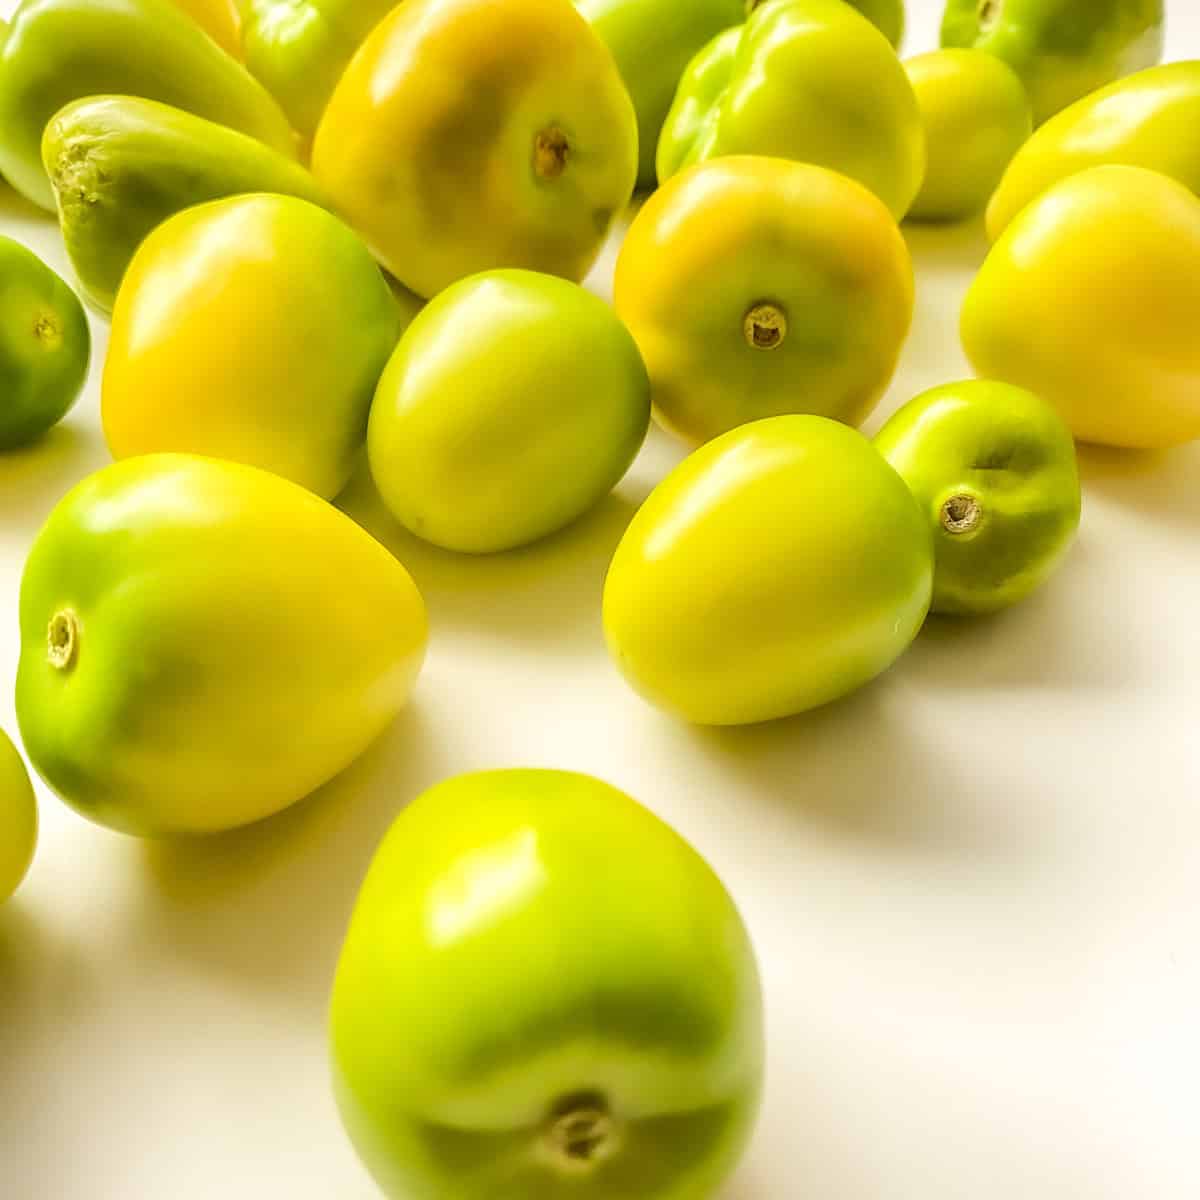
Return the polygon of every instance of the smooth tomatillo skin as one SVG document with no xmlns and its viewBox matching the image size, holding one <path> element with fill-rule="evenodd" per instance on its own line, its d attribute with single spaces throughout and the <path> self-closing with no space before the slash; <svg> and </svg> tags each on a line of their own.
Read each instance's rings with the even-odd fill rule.
<svg viewBox="0 0 1200 1200">
<path fill-rule="evenodd" d="M 542 770 L 506 770 L 459 776 L 429 790 L 402 813 L 378 850 L 358 899 L 337 971 L 330 1011 L 336 1095 L 350 1136 L 385 1194 L 398 1200 L 710 1200 L 741 1154 L 757 1110 L 764 1067 L 762 1000 L 753 947 L 731 898 L 703 859 L 669 827 L 623 793 L 587 775 Z"/>
<path fill-rule="evenodd" d="M 983 211 L 1010 161 L 1033 132 L 1032 111 L 1023 83 L 1011 68 L 1000 59 L 973 49 L 943 49 L 909 59 L 904 64 L 916 94 L 926 135 L 927 165 L 923 185 L 908 214 L 909 219 L 936 221 L 962 220 Z"/>
<path fill-rule="evenodd" d="M 0 171 L 22 195 L 49 211 L 55 208 L 54 196 L 42 162 L 41 143 L 45 126 L 58 110 L 71 101 L 91 94 L 143 95 L 238 129 L 287 154 L 294 154 L 294 137 L 282 112 L 265 90 L 169 0 L 23 0 L 14 14 L 0 54 Z"/>
<path fill-rule="evenodd" d="M 1081 498 L 1074 442 L 1066 425 L 1051 406 L 1027 390 L 1003 383 L 976 380 L 941 386 L 916 397 L 891 417 L 874 439 L 875 445 L 908 484 L 930 523 L 936 551 L 932 611 L 953 614 L 978 614 L 1000 610 L 1025 598 L 1053 574 L 1073 540 L 1080 520 Z"/>
<path fill-rule="evenodd" d="M 24 761 L 7 734 L 0 730 L 0 906 L 14 893 L 26 875 L 33 859 L 38 833 L 38 817 L 36 799 Z"/>
<path fill-rule="evenodd" d="M 236 58 L 242 58 L 240 14 L 235 0 L 174 0 L 175 4 L 209 35 L 225 52 Z"/>
<path fill-rule="evenodd" d="M 242 464 L 168 453 L 113 464 L 79 483 L 56 507 L 32 546 L 21 585 L 21 650 L 15 704 L 25 746 L 34 767 L 66 802 L 99 824 L 144 836 L 220 831 L 261 819 L 297 801 L 342 770 L 382 732 L 405 702 L 421 665 L 428 630 L 423 602 L 408 573 L 386 550 L 342 513 L 293 483 Z"/>
<path fill-rule="evenodd" d="M 637 118 L 611 54 L 569 0 L 405 0 L 368 37 L 339 82 L 318 128 L 311 157 L 314 172 L 340 212 L 364 236 L 385 266 L 412 291 L 428 298 L 458 279 L 489 269 L 517 266 L 580 281 L 591 266 L 611 225 L 631 197 L 637 174 Z"/>
<path fill-rule="evenodd" d="M 718 35 L 688 65 L 661 134 L 656 162 L 661 183 L 688 166 L 724 155 L 766 155 L 832 168 L 862 183 L 881 198 L 897 220 L 906 213 L 920 186 L 925 166 L 924 134 L 913 89 L 888 40 L 866 19 L 842 0 L 769 0 L 753 10 L 745 24 Z"/>
<path fill-rule="evenodd" d="M 638 189 L 653 189 L 657 182 L 655 159 L 659 136 L 680 79 L 690 60 L 718 33 L 745 21 L 747 0 L 629 0 L 576 0 L 577 6 L 612 53 L 637 111 L 639 151 Z"/>
<path fill-rule="evenodd" d="M 978 375 L 1021 385 L 1053 403 L 1079 440 L 1131 448 L 1164 448 L 1200 438 L 1200 346 L 1195 315 L 1200 311 L 1200 199 L 1172 178 L 1138 167 L 1111 165 L 1084 170 L 1051 188 L 1022 210 L 993 248 L 966 297 L 961 320 L 962 344 Z"/>
<path fill-rule="evenodd" d="M 1151 66 L 1162 57 L 1164 33 L 1164 0 L 948 0 L 941 29 L 941 44 L 947 47 L 974 47 L 1001 58 L 1014 68 L 1025 84 L 1033 104 L 1035 122 L 1040 124 L 1073 102 L 1116 79 Z"/>
<path fill-rule="evenodd" d="M 136 249 L 153 229 L 175 213 L 199 203 L 245 192 L 269 192 L 293 195 L 321 204 L 323 198 L 312 176 L 294 160 L 237 131 L 159 102 L 129 96 L 97 96 L 75 101 L 56 114 L 46 127 L 42 145 L 43 162 L 53 187 L 66 248 L 86 297 L 103 311 L 111 311 L 120 281 Z"/>
<path fill-rule="evenodd" d="M 655 413 L 660 422 L 690 441 L 703 442 L 748 421 L 789 412 L 812 412 L 857 425 L 868 415 L 889 383 L 913 313 L 913 271 L 907 246 L 884 204 L 856 182 L 824 168 L 755 156 L 732 156 L 700 164 L 670 179 L 642 208 L 630 227 L 617 261 L 614 306 L 637 340 L 650 373 Z"/>
<path fill-rule="evenodd" d="M 931 599 L 933 552 L 925 516 L 900 477 L 861 434 L 835 421 L 809 415 L 787 415 L 754 422 L 705 444 L 659 484 L 635 516 L 614 555 L 604 589 L 603 620 L 610 651 L 626 679 L 648 700 L 696 724 L 731 725 L 764 721 L 805 711 L 849 693 L 884 671 L 912 642 L 924 621 Z"/>
<path fill-rule="evenodd" d="M 281 104 L 295 130 L 309 137 L 315 130 L 327 102 L 346 66 L 369 33 L 396 5 L 399 0 L 243 0 L 242 47 L 247 66 Z"/>
<path fill-rule="evenodd" d="M 368 443 L 371 471 L 385 504 L 411 532 L 445 549 L 487 554 L 520 546 L 564 527 L 608 494 L 625 473 L 645 438 L 650 416 L 649 380 L 635 342 L 607 304 L 574 283 L 530 271 L 488 272 L 460 281 L 435 297 L 409 327 L 382 375 L 371 410 Z"/>
<path fill-rule="evenodd" d="M 0 236 L 0 451 L 23 446 L 37 439 L 59 421 L 75 403 L 86 379 L 91 347 L 90 331 L 82 304 L 71 288 L 27 247 L 10 238 Z"/>
<path fill-rule="evenodd" d="M 989 205 L 987 213 L 988 234 L 996 240 L 1026 205 L 1059 181 L 1090 167 L 1109 164 L 1140 166 L 1167 174 L 1200 195 L 1200 61 L 1193 60 L 1154 67 L 1112 84 L 1076 102 L 1043 125 L 1013 159 Z"/>
<path fill-rule="evenodd" d="M 106 440 L 116 459 L 157 451 L 178 451 L 230 459 L 271 470 L 329 499 L 339 493 L 353 473 L 364 445 L 370 405 L 376 383 L 402 331 L 399 310 L 384 277 L 361 240 L 335 216 L 303 199 L 254 193 L 187 208 L 154 229 L 135 253 L 118 292 L 102 385 L 101 412 Z"/>
</svg>

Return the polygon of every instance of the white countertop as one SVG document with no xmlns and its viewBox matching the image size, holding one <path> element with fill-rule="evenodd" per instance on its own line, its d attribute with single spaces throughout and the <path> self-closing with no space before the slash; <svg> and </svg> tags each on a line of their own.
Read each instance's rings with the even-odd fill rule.
<svg viewBox="0 0 1200 1200">
<path fill-rule="evenodd" d="M 146 845 L 86 824 L 39 786 L 43 836 L 30 878 L 0 914 L 0 1197 L 9 1200 L 373 1200 L 378 1196 L 343 1135 L 326 1081 L 326 993 L 355 890 L 380 835 L 407 800 L 441 777 L 484 766 L 549 765 L 594 772 L 637 796 L 680 829 L 715 865 L 740 903 L 760 951 L 769 1005 L 769 1086 L 753 1148 L 722 1200 L 1197 1200 L 1200 1171 L 1200 446 L 1155 457 L 1084 451 L 1085 513 L 1080 539 L 1058 579 L 1022 607 L 978 624 L 935 620 L 885 679 L 831 709 L 771 726 L 715 733 L 686 728 L 646 706 L 619 680 L 602 646 L 598 602 L 607 560 L 633 507 L 681 452 L 657 432 L 614 499 L 568 534 L 522 554 L 486 560 L 457 559 L 417 545 L 373 511 L 371 524 L 405 560 L 429 602 L 434 638 L 413 706 L 374 750 L 310 801 L 261 826 L 194 845 Z M 107 461 L 96 412 L 105 323 L 96 320 L 93 376 L 82 402 L 41 445 L 0 459 L 0 720 L 11 731 L 18 585 L 25 552 L 44 517 L 70 485 Z M 916 324 L 897 378 L 869 428 L 919 390 L 969 374 L 956 338 L 958 302 L 986 246 L 979 228 L 908 230 L 920 274 Z M 0 189 L 0 231 L 23 239 L 61 273 L 68 268 L 54 225 Z M 1200 56 L 1200 9 L 1173 0 L 1169 58 Z M 938 3 L 911 0 L 909 52 L 934 45 Z M 606 290 L 611 253 L 593 279 Z"/>
</svg>

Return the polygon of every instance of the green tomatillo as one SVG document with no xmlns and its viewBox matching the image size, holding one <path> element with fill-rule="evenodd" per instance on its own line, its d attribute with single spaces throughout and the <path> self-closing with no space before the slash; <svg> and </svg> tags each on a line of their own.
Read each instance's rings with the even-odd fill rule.
<svg viewBox="0 0 1200 1200">
<path fill-rule="evenodd" d="M 752 422 L 707 443 L 667 476 L 638 511 L 614 554 L 604 589 L 603 620 L 610 651 L 627 680 L 648 700 L 697 724 L 719 725 L 754 723 L 798 713 L 845 695 L 880 674 L 908 647 L 922 625 L 930 603 L 933 567 L 931 538 L 924 515 L 898 474 L 860 433 L 836 421 L 810 415 L 785 415 Z"/>
<path fill-rule="evenodd" d="M 919 103 L 927 144 L 927 168 L 922 188 L 907 215 L 918 220 L 949 221 L 963 219 L 982 212 L 1010 161 L 1032 132 L 1032 111 L 1022 80 L 1002 60 L 974 49 L 942 49 L 918 56 L 904 63 Z"/>
<path fill-rule="evenodd" d="M 43 131 L 56 112 L 73 99 L 100 94 L 143 95 L 240 130 L 288 154 L 295 154 L 294 137 L 281 110 L 265 89 L 170 0 L 21 0 L 0 51 L 0 170 L 19 193 L 49 211 L 56 207 L 41 155 Z"/>
<path fill-rule="evenodd" d="M 393 354 L 378 385 L 370 415 L 368 450 L 372 474 L 387 506 L 411 532 L 444 548 L 475 553 L 508 550 L 559 530 L 600 500 L 622 478 L 645 438 L 650 416 L 649 380 L 635 341 L 607 304 L 578 285 L 552 276 L 516 270 L 487 272 L 461 281 L 436 296 L 415 319 Z"/>
<path fill-rule="evenodd" d="M 942 386 L 918 396 L 894 414 L 875 438 L 876 447 L 906 481 L 932 526 L 935 550 L 933 611 L 966 615 L 995 611 L 1024 599 L 1051 575 L 1072 542 L 1080 520 L 1081 498 L 1074 442 L 1063 420 L 1051 406 L 1027 390 L 1003 383 L 977 380 Z"/>
<path fill-rule="evenodd" d="M 690 165 L 723 155 L 767 155 L 820 165 L 844 173 L 874 191 L 899 220 L 918 192 L 925 169 L 925 143 L 917 102 L 911 85 L 888 40 L 865 18 L 842 0 L 769 0 L 754 9 L 745 23 L 719 34 L 691 62 L 681 80 L 658 143 L 657 166 L 660 183 Z"/>
<path fill-rule="evenodd" d="M 763 1013 L 754 952 L 735 905 L 713 871 L 678 834 L 622 792 L 589 776 L 546 770 L 506 770 L 460 776 L 433 787 L 400 815 L 377 852 L 358 898 L 338 967 L 330 1008 L 335 1091 L 348 1132 L 383 1192 L 396 1200 L 709 1200 L 737 1161 L 753 1124 L 763 1075 Z"/>
<path fill-rule="evenodd" d="M 652 188 L 656 182 L 655 156 L 660 132 L 672 102 L 678 82 L 691 58 L 718 33 L 745 20 L 746 0 L 611 0 L 577 0 L 579 9 L 611 51 L 637 111 L 639 147 L 638 188 Z"/>
<path fill-rule="evenodd" d="M 0 450 L 22 446 L 38 438 L 60 420 L 74 404 L 86 380 L 90 353 L 90 332 L 83 306 L 69 286 L 25 246 L 7 237 L 0 237 Z"/>
<path fill-rule="evenodd" d="M 1162 54 L 1164 31 L 1164 0 L 948 0 L 941 29 L 943 47 L 976 47 L 1006 60 L 1024 80 L 1033 104 L 1035 121 L 1041 123 L 1074 101 L 1108 83 L 1158 62 Z"/>
</svg>

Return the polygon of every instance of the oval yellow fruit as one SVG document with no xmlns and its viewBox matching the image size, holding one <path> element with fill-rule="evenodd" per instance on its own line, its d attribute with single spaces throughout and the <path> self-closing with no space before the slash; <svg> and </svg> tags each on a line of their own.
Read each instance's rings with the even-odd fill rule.
<svg viewBox="0 0 1200 1200">
<path fill-rule="evenodd" d="M 1080 172 L 1047 191 L 1022 211 L 993 248 L 967 296 L 960 321 L 963 346 L 978 375 L 1022 386 L 1055 404 L 1077 439 L 1128 448 L 1163 448 L 1200 438 L 1200 200 L 1185 187 L 1164 175 L 1138 167 L 1111 165 Z"/>
<path fill-rule="evenodd" d="M 115 458 L 160 451 L 179 451 L 230 459 L 271 470 L 329 499 L 344 487 L 361 456 L 373 389 L 401 333 L 401 316 L 385 279 L 360 239 L 337 218 L 308 201 L 280 195 L 258 194 L 223 199 L 185 209 L 156 228 L 138 248 L 118 290 L 102 387 L 102 416 L 106 438 Z"/>
<path fill-rule="evenodd" d="M 213 832 L 260 820 L 299 800 L 350 764 L 390 723 L 409 695 L 422 661 L 428 631 L 423 601 L 409 574 L 383 547 L 342 513 L 298 486 L 256 468 L 191 455 L 145 455 L 107 467 L 78 484 L 55 508 L 32 546 L 21 583 L 21 646 L 15 708 L 33 767 L 62 798 L 91 820 L 138 835 Z"/>
</svg>

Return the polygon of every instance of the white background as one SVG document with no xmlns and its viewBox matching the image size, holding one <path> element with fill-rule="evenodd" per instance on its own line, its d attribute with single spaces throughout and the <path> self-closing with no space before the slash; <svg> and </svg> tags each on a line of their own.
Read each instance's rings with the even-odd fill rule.
<svg viewBox="0 0 1200 1200">
<path fill-rule="evenodd" d="M 1043 593 L 1005 616 L 972 624 L 935 620 L 885 679 L 833 708 L 767 727 L 714 733 L 687 728 L 645 706 L 619 681 L 602 645 L 598 605 L 605 564 L 633 508 L 681 452 L 657 433 L 615 498 L 567 534 L 525 553 L 481 561 L 441 555 L 400 534 L 360 486 L 347 503 L 411 568 L 432 610 L 432 649 L 412 707 L 369 755 L 312 799 L 260 827 L 192 845 L 146 845 L 86 824 L 41 788 L 43 836 L 30 878 L 0 916 L 0 1196 L 7 1200 L 369 1200 L 377 1195 L 343 1136 L 327 1085 L 324 1020 L 327 990 L 355 890 L 382 831 L 408 800 L 441 777 L 484 766 L 549 765 L 595 772 L 639 797 L 686 834 L 715 865 L 741 904 L 761 954 L 769 1014 L 769 1084 L 758 1136 L 723 1200 L 1196 1200 L 1200 1193 L 1200 446 L 1162 456 L 1083 452 L 1087 504 L 1081 537 L 1063 572 Z M 64 490 L 108 459 L 97 425 L 97 384 L 106 328 L 97 320 L 92 382 L 80 405 L 41 445 L 0 461 L 0 721 L 11 731 L 19 574 L 31 537 Z M 898 377 L 870 427 L 915 392 L 968 374 L 955 334 L 958 302 L 986 247 L 979 228 L 907 231 L 920 275 L 916 322 Z M 1 189 L 0 226 L 67 271 L 53 224 Z M 1174 0 L 1169 57 L 1200 56 L 1200 17 L 1189 0 Z M 909 51 L 934 45 L 938 4 L 911 0 Z M 611 254 L 593 278 L 606 291 Z"/>
</svg>

